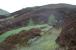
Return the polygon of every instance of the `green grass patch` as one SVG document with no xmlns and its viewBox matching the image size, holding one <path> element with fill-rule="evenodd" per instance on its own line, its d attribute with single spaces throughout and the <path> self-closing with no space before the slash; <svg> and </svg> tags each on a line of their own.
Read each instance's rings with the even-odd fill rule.
<svg viewBox="0 0 76 50">
<path fill-rule="evenodd" d="M 46 32 L 49 34 L 46 34 L 41 37 L 37 40 L 32 42 L 30 46 L 31 47 L 22 47 L 18 49 L 21 50 L 55 50 L 56 46 L 57 48 L 58 46 L 55 42 L 56 37 L 57 39 L 57 31 L 56 33 L 53 29 L 54 33 L 52 33 L 48 32 L 50 33 Z M 0 35 L 0 41 L 1 43 L 4 39 L 5 41 L 5 37 L 6 39 L 7 37 L 15 34 L 21 31 L 22 30 L 26 30 L 26 31 L 32 28 L 40 28 L 45 31 L 49 30 L 51 27 L 52 29 L 52 27 L 46 24 L 42 25 L 38 25 L 25 27 L 20 28 L 16 29 L 6 32 L 2 35 Z M 50 29 L 50 31 L 51 31 L 51 30 Z"/>
</svg>

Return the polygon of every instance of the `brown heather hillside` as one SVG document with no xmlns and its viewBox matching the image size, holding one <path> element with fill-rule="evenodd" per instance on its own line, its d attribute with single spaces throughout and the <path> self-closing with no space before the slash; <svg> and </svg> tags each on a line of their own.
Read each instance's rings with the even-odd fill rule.
<svg viewBox="0 0 76 50">
<path fill-rule="evenodd" d="M 66 48 L 68 50 L 76 50 L 76 10 L 73 9 L 71 10 L 70 11 L 66 13 L 67 12 L 63 13 L 66 15 L 63 21 L 64 22 L 63 25 L 61 33 L 57 39 L 56 41 L 57 43 L 58 44 L 62 47 Z"/>
<path fill-rule="evenodd" d="M 70 9 L 71 10 L 75 10 L 76 6 L 75 5 L 63 4 L 50 4 L 48 5 L 40 6 L 25 8 L 24 9 L 11 13 L 10 17 L 11 15 L 11 18 L 9 17 L 5 19 L 2 19 L 0 22 L 0 29 L 1 35 L 4 31 L 5 32 L 12 29 L 16 27 L 19 28 L 20 27 L 27 26 L 29 20 L 32 19 L 33 22 L 37 24 L 45 24 L 43 23 L 48 24 L 48 19 L 51 26 L 52 25 L 53 25 L 58 27 L 59 26 L 60 28 L 60 24 L 62 27 L 63 23 L 63 20 L 66 15 L 64 14 L 69 13 Z M 53 21 L 52 21 L 48 18 L 51 17 L 51 18 L 55 17 Z M 75 11 L 73 11 L 73 12 L 74 12 Z M 53 23 L 54 24 L 52 24 L 52 23 Z"/>
</svg>

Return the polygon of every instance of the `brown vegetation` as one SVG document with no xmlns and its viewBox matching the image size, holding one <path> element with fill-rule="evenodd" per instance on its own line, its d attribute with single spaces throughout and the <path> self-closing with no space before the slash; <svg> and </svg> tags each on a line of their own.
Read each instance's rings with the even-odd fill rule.
<svg viewBox="0 0 76 50">
<path fill-rule="evenodd" d="M 29 8 L 25 8 L 21 10 L 12 13 L 12 12 L 10 17 L 8 17 L 8 20 L 5 19 L 5 20 L 0 21 L 0 31 L 1 33 L 0 34 L 3 34 L 3 32 L 5 32 L 8 31 L 8 28 L 10 28 L 9 30 L 13 29 L 14 28 L 16 27 L 17 28 L 18 27 L 18 28 L 23 26 L 26 26 L 27 25 L 27 21 L 31 18 L 33 22 L 34 21 L 35 24 L 48 24 L 48 17 L 50 17 L 52 15 L 56 16 L 57 19 L 61 19 L 61 18 L 63 16 L 62 13 L 58 11 L 62 11 L 60 9 L 62 9 L 63 7 L 64 11 L 66 11 L 66 8 L 72 6 L 72 5 L 68 5 L 68 4 L 49 4 L 49 5 L 44 5 L 45 6 L 29 7 Z M 5 27 L 6 29 L 4 29 Z M 5 30 L 5 31 L 2 30 Z M 74 6 L 73 6 L 74 7 Z M 69 8 L 68 8 L 69 9 Z M 62 15 L 62 16 L 61 15 Z M 10 18 L 11 17 L 11 18 Z M 58 21 L 59 22 L 59 21 Z M 61 22 L 60 22 L 61 23 Z M 53 24 L 52 24 L 53 25 Z M 3 31 L 3 32 L 2 31 Z"/>
<path fill-rule="evenodd" d="M 16 46 L 14 45 L 4 43 L 0 43 L 0 50 L 17 50 Z"/>
<path fill-rule="evenodd" d="M 75 12 L 76 12 L 76 11 L 73 11 L 74 10 L 71 11 L 66 14 L 67 16 L 66 18 L 65 16 L 63 27 L 61 33 L 57 39 L 56 40 L 57 44 L 58 44 L 62 47 L 67 48 L 67 50 L 76 50 L 76 16 L 75 18 L 76 14 Z"/>
<path fill-rule="evenodd" d="M 29 45 L 28 42 L 29 40 L 34 38 L 38 36 L 42 36 L 40 35 L 41 31 L 41 30 L 36 28 L 32 28 L 34 29 L 30 29 L 29 31 L 22 30 L 24 31 L 22 31 L 17 34 L 7 37 L 0 45 L 3 45 L 0 47 L 4 47 L 4 46 L 8 48 L 9 49 L 8 45 L 9 46 L 13 46 L 16 47 L 17 43 L 18 44 L 21 46 L 25 46 Z"/>
</svg>

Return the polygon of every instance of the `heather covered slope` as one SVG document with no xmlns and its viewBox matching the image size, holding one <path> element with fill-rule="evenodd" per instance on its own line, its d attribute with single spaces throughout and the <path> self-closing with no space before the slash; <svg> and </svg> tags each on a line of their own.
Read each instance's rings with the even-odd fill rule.
<svg viewBox="0 0 76 50">
<path fill-rule="evenodd" d="M 66 14 L 64 21 L 63 19 L 64 24 L 62 25 L 63 27 L 61 32 L 58 38 L 57 39 L 57 43 L 61 46 L 67 49 L 68 50 L 76 50 L 76 46 L 75 48 L 76 44 L 76 10 L 72 9 L 71 11 L 70 9 L 68 13 L 65 13 L 65 16 Z"/>
<path fill-rule="evenodd" d="M 24 9 L 14 12 L 13 13 L 12 12 L 10 16 L 11 16 L 11 18 L 8 18 L 8 19 L 6 18 L 7 20 L 1 20 L 0 23 L 1 26 L 0 26 L 0 30 L 1 30 L 0 32 L 2 33 L 2 32 L 4 32 L 16 27 L 23 27 L 23 26 L 26 26 L 29 21 L 29 20 L 32 20 L 35 24 L 48 24 L 49 23 L 50 25 L 56 25 L 57 26 L 63 25 L 63 20 L 66 15 L 64 15 L 70 12 L 70 10 L 75 10 L 76 6 L 75 5 L 69 5 L 69 4 L 49 4 L 49 5 L 44 5 L 44 6 L 37 6 L 37 7 L 28 7 L 28 8 L 24 8 Z M 54 20 L 52 21 L 48 19 L 51 17 L 51 18 L 54 18 Z M 6 29 L 3 31 L 3 29 Z M 52 22 L 52 24 L 51 23 Z M 50 22 L 50 23 L 49 22 Z M 1 32 L 2 31 L 2 32 Z"/>
<path fill-rule="evenodd" d="M 23 30 L 29 30 L 31 28 L 36 28 L 34 27 L 39 28 L 45 31 L 45 33 L 41 33 L 42 35 L 40 38 L 35 41 L 32 42 L 30 46 L 31 47 L 25 47 L 27 48 L 23 47 L 17 49 L 24 50 L 53 50 L 57 47 L 58 47 L 55 41 L 59 34 L 61 30 L 61 29 L 59 31 L 59 28 L 62 28 L 62 27 L 66 29 L 63 29 L 63 31 L 68 29 L 67 28 L 66 26 L 71 23 L 74 19 L 75 21 L 76 15 L 76 6 L 75 5 L 63 4 L 50 4 L 48 5 L 33 7 L 25 8 L 21 10 L 11 13 L 10 17 L 4 19 L 0 19 L 0 42 L 1 42 L 6 38 L 9 36 L 19 32 Z M 51 30 L 47 31 L 50 27 L 53 27 Z M 67 32 L 68 33 L 66 30 L 65 33 L 66 31 L 65 36 Z M 73 27 L 76 25 L 75 23 Z M 58 27 L 58 29 L 55 29 L 56 28 Z"/>
</svg>

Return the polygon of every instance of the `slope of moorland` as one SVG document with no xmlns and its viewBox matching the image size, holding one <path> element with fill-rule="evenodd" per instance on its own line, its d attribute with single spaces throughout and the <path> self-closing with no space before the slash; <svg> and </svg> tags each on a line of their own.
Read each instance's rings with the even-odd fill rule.
<svg viewBox="0 0 76 50">
<path fill-rule="evenodd" d="M 25 8 L 21 10 L 11 13 L 12 14 L 8 16 L 11 16 L 6 18 L 0 19 L 0 42 L 3 42 L 7 37 L 12 35 L 12 36 L 17 33 L 23 30 L 27 30 L 26 31 L 32 28 L 39 28 L 45 32 L 41 33 L 42 35 L 38 40 L 34 41 L 32 41 L 29 47 L 22 47 L 17 49 L 20 50 L 18 49 L 23 50 L 55 50 L 58 46 L 55 41 L 57 37 L 58 37 L 61 30 L 61 29 L 58 28 L 66 27 L 68 23 L 69 23 L 74 19 L 75 21 L 76 15 L 76 6 L 75 5 L 63 4 L 51 4 L 47 5 L 34 7 L 31 7 Z M 66 29 L 67 31 L 67 28 L 63 29 L 65 30 Z M 52 27 L 51 28 L 51 29 L 48 28 Z M 31 40 L 33 40 L 32 38 Z M 75 18 L 72 18 L 73 17 Z M 50 31 L 47 31 L 48 30 Z"/>
<path fill-rule="evenodd" d="M 0 30 L 2 30 L 0 31 L 1 33 L 4 32 L 8 31 L 9 30 L 16 27 L 22 27 L 22 26 L 26 26 L 29 21 L 29 20 L 32 20 L 35 24 L 48 24 L 49 23 L 50 25 L 54 25 L 58 27 L 60 26 L 63 25 L 63 20 L 65 18 L 66 15 L 64 15 L 70 12 L 70 10 L 74 10 L 75 11 L 76 6 L 75 5 L 69 5 L 69 4 L 49 4 L 49 5 L 44 5 L 44 6 L 37 6 L 37 7 L 28 7 L 28 8 L 25 8 L 21 10 L 12 13 L 12 12 L 10 16 L 11 16 L 11 18 L 7 18 L 0 21 Z M 54 20 L 52 21 L 51 20 L 48 20 L 49 18 L 54 18 Z M 5 30 L 3 31 L 3 29 Z M 55 18 L 54 17 L 55 17 Z M 49 22 L 50 22 L 50 23 Z M 52 24 L 51 24 L 52 23 Z M 2 32 L 1 32 L 2 31 Z"/>
<path fill-rule="evenodd" d="M 56 38 L 57 38 L 60 32 L 60 30 L 57 30 L 53 28 L 53 27 L 46 24 L 43 24 L 43 25 L 35 25 L 35 26 L 22 27 L 23 28 L 15 29 L 15 30 L 11 30 L 11 31 L 9 31 L 0 36 L 0 42 L 4 41 L 9 36 L 16 34 L 16 33 L 20 32 L 21 30 L 26 30 L 26 31 L 32 28 L 41 28 L 44 32 L 41 33 L 43 35 L 39 39 L 31 41 L 31 43 L 29 47 L 19 47 L 17 48 L 18 50 L 55 50 L 59 46 L 55 43 Z M 43 27 L 45 27 L 43 28 Z M 49 29 L 50 29 L 50 30 Z M 48 30 L 49 30 L 49 31 Z M 48 32 L 47 32 L 48 31 Z"/>
</svg>

